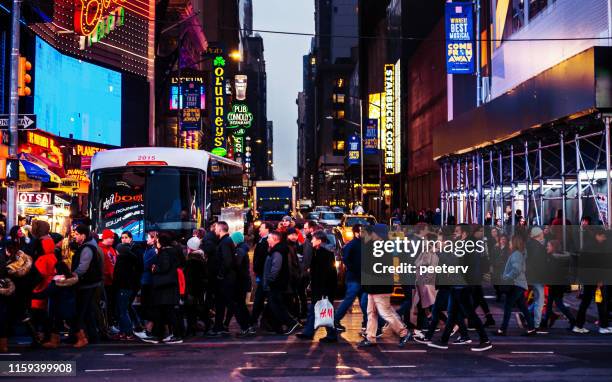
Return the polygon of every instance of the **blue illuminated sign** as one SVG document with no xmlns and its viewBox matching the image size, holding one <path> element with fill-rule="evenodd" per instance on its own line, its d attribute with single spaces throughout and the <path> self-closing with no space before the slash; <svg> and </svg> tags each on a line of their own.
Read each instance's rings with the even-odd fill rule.
<svg viewBox="0 0 612 382">
<path fill-rule="evenodd" d="M 360 163 L 360 141 L 359 137 L 355 135 L 351 135 L 348 140 L 348 162 L 349 166 L 351 165 L 355 165 Z"/>
<path fill-rule="evenodd" d="M 38 36 L 36 39 L 34 111 L 38 119 L 38 128 L 58 136 L 117 146 L 121 146 L 121 102 L 122 82 L 121 73 L 114 71 L 61 54 Z"/>
<path fill-rule="evenodd" d="M 378 150 L 378 119 L 368 119 L 365 127 L 364 138 L 363 145 L 364 143 L 364 150 L 363 148 L 364 155 L 373 155 L 377 154 Z"/>
<path fill-rule="evenodd" d="M 474 58 L 475 51 L 473 37 L 473 8 L 472 3 L 462 2 L 454 2 L 452 3 L 446 3 L 446 47 L 447 73 L 452 74 L 470 74 L 474 73 Z"/>
</svg>

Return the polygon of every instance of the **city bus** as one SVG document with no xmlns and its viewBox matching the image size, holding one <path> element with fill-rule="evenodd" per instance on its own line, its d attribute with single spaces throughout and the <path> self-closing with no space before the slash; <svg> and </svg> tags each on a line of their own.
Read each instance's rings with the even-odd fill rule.
<svg viewBox="0 0 612 382">
<path fill-rule="evenodd" d="M 159 147 L 139 148 L 114 149 L 96 153 L 92 159 L 90 174 L 90 200 L 89 209 L 93 230 L 99 234 L 105 229 L 110 229 L 120 235 L 124 231 L 131 232 L 135 241 L 144 241 L 148 231 L 172 231 L 180 238 L 189 238 L 193 230 L 202 226 L 215 215 L 222 216 L 225 208 L 243 209 L 242 165 L 232 160 L 214 155 L 206 151 Z"/>
</svg>

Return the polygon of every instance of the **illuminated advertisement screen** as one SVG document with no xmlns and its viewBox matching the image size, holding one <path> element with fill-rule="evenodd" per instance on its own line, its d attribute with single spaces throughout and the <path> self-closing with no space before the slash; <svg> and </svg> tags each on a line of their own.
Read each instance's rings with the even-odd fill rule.
<svg viewBox="0 0 612 382">
<path fill-rule="evenodd" d="M 61 54 L 37 36 L 36 45 L 34 103 L 34 112 L 37 116 L 38 128 L 58 136 L 99 143 L 120 146 L 121 142 L 121 74 L 111 70 Z"/>
<path fill-rule="evenodd" d="M 170 95 L 170 99 L 169 110 L 176 110 L 182 107 L 183 102 L 182 101 L 182 95 L 181 97 L 179 106 L 179 86 L 171 86 Z M 201 93 L 200 100 L 201 108 L 204 109 L 206 104 L 205 88 L 203 84 L 200 88 L 200 95 Z"/>
</svg>

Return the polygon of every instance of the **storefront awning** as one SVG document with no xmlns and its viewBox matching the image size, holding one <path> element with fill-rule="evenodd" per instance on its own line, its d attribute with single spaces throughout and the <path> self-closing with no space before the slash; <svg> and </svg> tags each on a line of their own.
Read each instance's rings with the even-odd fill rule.
<svg viewBox="0 0 612 382">
<path fill-rule="evenodd" d="M 19 154 L 19 159 L 24 159 L 28 161 L 38 165 L 46 168 L 57 175 L 61 178 L 67 177 L 66 176 L 63 166 L 43 156 L 31 153 L 27 153 L 23 152 Z"/>
<path fill-rule="evenodd" d="M 45 183 L 51 182 L 56 183 L 60 183 L 61 181 L 60 177 L 44 167 L 24 159 L 20 159 L 20 173 L 25 174 L 27 178 L 34 180 L 39 180 Z"/>
</svg>

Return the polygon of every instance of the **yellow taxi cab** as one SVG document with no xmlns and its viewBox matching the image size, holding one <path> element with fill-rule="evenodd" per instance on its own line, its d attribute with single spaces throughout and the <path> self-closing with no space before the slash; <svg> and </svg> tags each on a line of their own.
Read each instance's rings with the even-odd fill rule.
<svg viewBox="0 0 612 382">
<path fill-rule="evenodd" d="M 343 243 L 346 243 L 353 239 L 352 227 L 357 224 L 360 224 L 364 226 L 373 225 L 377 223 L 376 219 L 370 215 L 344 215 L 340 223 L 336 228 L 337 232 L 341 235 Z"/>
</svg>

